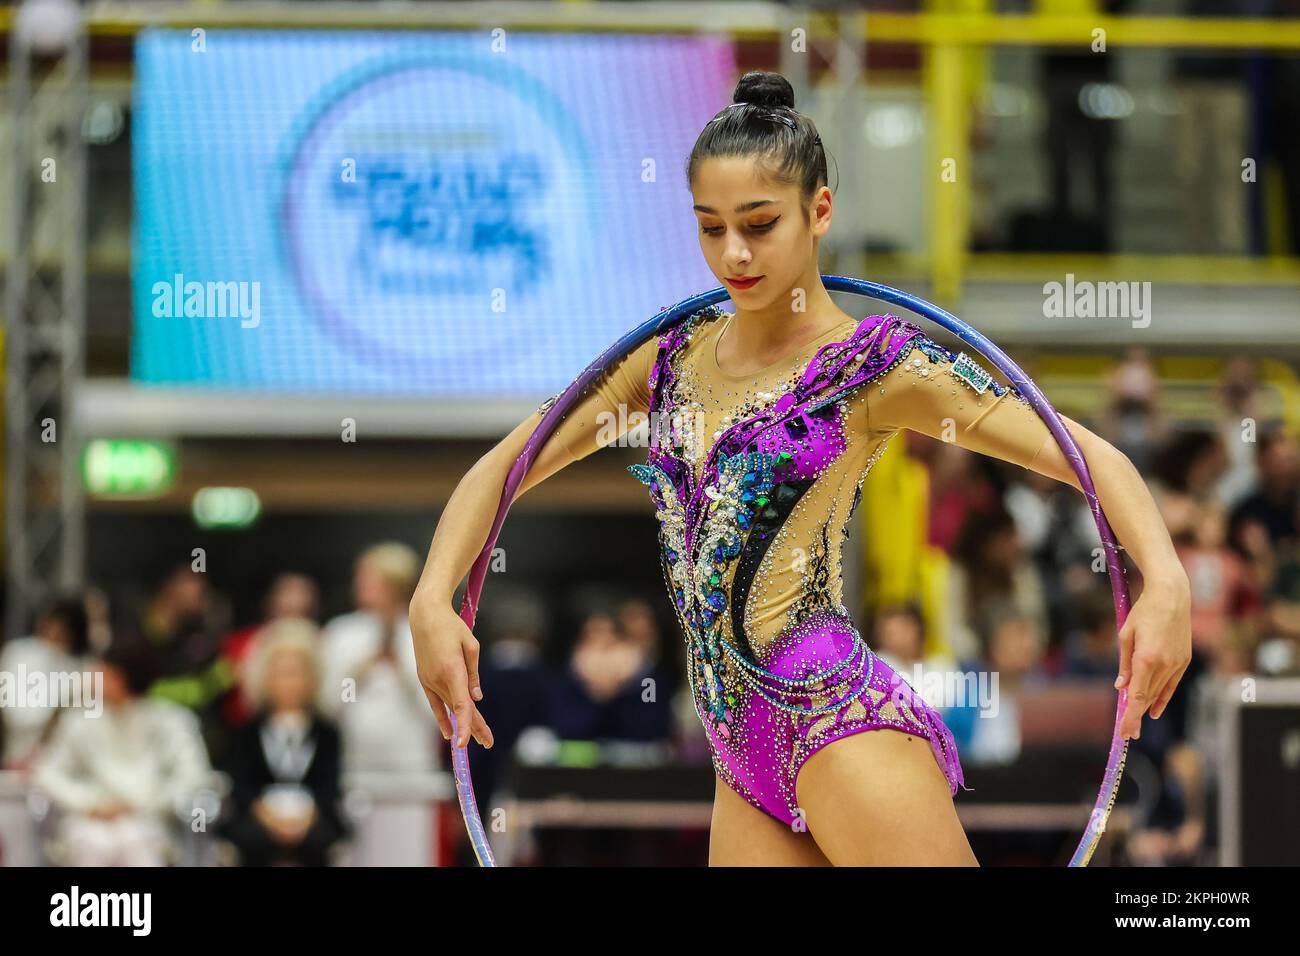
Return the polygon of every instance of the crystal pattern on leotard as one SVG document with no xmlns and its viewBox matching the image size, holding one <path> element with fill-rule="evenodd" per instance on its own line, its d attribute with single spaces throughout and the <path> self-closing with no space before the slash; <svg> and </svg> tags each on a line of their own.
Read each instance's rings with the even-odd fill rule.
<svg viewBox="0 0 1300 956">
<path fill-rule="evenodd" d="M 725 312 L 709 306 L 663 335 L 649 379 L 651 411 L 670 424 L 665 433 L 653 428 L 647 462 L 628 469 L 650 489 L 660 527 L 661 563 L 684 636 L 696 709 L 709 734 L 716 772 L 752 803 L 788 823 L 795 809 L 794 780 L 807 757 L 825 744 L 859 730 L 893 726 L 929 740 L 954 793 L 964 783 L 951 734 L 933 710 L 865 644 L 844 607 L 839 553 L 865 477 L 886 447 L 882 439 L 868 453 L 864 437 L 850 433 L 849 420 L 858 421 L 866 386 L 903 362 L 916 348 L 930 363 L 952 361 L 953 355 L 921 334 L 916 325 L 887 315 L 865 318 L 847 338 L 821 347 L 810 362 L 757 379 L 750 388 L 718 396 L 686 356 L 690 343 Z M 708 442 L 677 427 L 693 413 L 719 418 Z M 788 596 L 791 569 L 798 571 L 798 594 L 780 604 L 769 591 L 782 585 Z M 779 606 L 786 608 L 777 624 L 767 609 Z M 997 382 L 983 386 L 1000 394 Z"/>
</svg>

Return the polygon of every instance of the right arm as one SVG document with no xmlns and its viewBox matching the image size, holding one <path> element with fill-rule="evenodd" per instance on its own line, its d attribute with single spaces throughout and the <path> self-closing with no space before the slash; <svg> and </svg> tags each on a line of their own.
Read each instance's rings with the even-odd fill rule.
<svg viewBox="0 0 1300 956">
<path fill-rule="evenodd" d="M 420 680 L 445 738 L 451 740 L 451 723 L 443 704 L 454 712 L 459 733 L 453 746 L 465 747 L 471 734 L 482 746 L 491 747 L 492 734 L 474 702 L 483 698 L 479 677 L 479 643 L 453 606 L 454 593 L 486 543 L 508 474 L 543 417 L 535 411 L 471 467 L 453 491 L 439 520 L 419 583 L 410 602 L 409 615 Z M 648 376 L 657 352 L 657 339 L 653 336 L 594 382 L 540 449 L 515 492 L 512 501 L 568 465 L 596 450 L 609 430 L 608 422 L 626 423 L 632 413 L 649 410 Z"/>
</svg>

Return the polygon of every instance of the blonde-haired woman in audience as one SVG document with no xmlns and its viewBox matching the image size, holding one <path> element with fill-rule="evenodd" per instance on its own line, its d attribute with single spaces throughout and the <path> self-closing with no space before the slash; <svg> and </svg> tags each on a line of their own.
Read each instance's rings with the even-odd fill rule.
<svg viewBox="0 0 1300 956">
<path fill-rule="evenodd" d="M 274 621 L 262 631 L 247 670 L 247 694 L 255 709 L 255 716 L 236 736 L 229 770 L 232 786 L 229 814 L 225 817 L 220 832 L 238 849 L 243 865 L 328 865 L 330 848 L 348 832 L 340 807 L 341 745 L 337 727 L 319 714 L 315 703 L 320 680 L 319 629 L 311 621 L 290 618 Z"/>
</svg>

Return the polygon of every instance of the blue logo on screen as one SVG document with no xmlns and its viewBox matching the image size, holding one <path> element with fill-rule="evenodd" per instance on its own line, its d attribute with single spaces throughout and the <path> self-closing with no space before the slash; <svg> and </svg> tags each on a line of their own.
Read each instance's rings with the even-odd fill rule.
<svg viewBox="0 0 1300 956">
<path fill-rule="evenodd" d="M 506 346 L 521 346 L 519 325 L 511 321 L 484 322 L 484 336 L 437 335 L 439 322 L 491 318 L 494 311 L 524 315 L 583 270 L 582 251 L 596 219 L 587 149 L 579 128 L 562 103 L 531 76 L 496 55 L 474 56 L 434 52 L 383 56 L 345 74 L 324 90 L 296 125 L 285 153 L 279 215 L 282 254 L 297 290 L 323 327 L 354 357 L 393 369 L 428 370 L 430 362 L 479 361 Z"/>
</svg>

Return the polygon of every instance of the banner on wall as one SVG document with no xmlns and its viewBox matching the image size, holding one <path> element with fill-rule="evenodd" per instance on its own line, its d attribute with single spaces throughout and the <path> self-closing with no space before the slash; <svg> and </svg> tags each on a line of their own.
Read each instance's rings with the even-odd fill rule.
<svg viewBox="0 0 1300 956">
<path fill-rule="evenodd" d="M 227 389 L 510 397 L 544 396 L 562 387 L 616 338 L 663 307 L 714 283 L 700 252 L 683 169 L 699 129 L 729 100 L 736 75 L 732 45 L 718 38 L 450 33 L 187 31 L 147 30 L 137 40 L 133 135 L 134 196 L 132 378 L 146 384 Z"/>
</svg>

